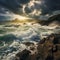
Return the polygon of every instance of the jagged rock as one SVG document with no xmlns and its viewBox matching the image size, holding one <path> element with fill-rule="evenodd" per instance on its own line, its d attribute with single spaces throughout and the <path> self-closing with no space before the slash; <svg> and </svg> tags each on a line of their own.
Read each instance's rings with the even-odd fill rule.
<svg viewBox="0 0 60 60">
<path fill-rule="evenodd" d="M 44 43 L 43 44 L 39 43 L 37 48 L 39 57 L 40 60 L 59 60 L 60 58 L 60 41 L 59 43 L 60 39 L 60 34 L 52 34 L 46 38 Z M 58 52 L 59 52 L 59 53 L 58 54 Z"/>
<path fill-rule="evenodd" d="M 29 56 L 29 55 L 31 52 L 25 49 L 24 51 L 23 49 L 23 51 L 16 54 L 16 60 L 28 60 Z"/>
<path fill-rule="evenodd" d="M 29 50 L 24 50 L 21 52 L 16 54 L 16 60 L 60 60 L 60 34 L 52 34 L 46 38 L 42 39 L 38 44 L 37 48 L 35 49 L 37 49 L 36 53 L 32 54 L 31 53 Z M 35 50 L 33 49 L 32 47 L 33 51 Z"/>
<path fill-rule="evenodd" d="M 25 42 L 23 43 L 27 46 L 34 45 L 34 43 L 30 42 Z"/>
</svg>

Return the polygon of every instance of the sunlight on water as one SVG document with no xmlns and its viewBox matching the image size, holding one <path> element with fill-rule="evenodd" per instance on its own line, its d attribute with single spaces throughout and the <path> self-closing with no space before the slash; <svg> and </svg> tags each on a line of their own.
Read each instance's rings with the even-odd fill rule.
<svg viewBox="0 0 60 60">
<path fill-rule="evenodd" d="M 33 23 L 29 23 L 23 24 L 25 23 L 18 24 L 14 23 L 16 24 L 12 23 L 14 24 L 9 23 L 11 24 L 5 23 L 7 24 L 4 24 L 0 25 L 0 60 L 12 60 L 12 59 L 15 55 L 16 53 L 23 50 L 27 48 L 27 46 L 22 43 L 25 42 L 29 42 L 38 43 L 36 42 L 41 41 L 39 40 L 45 37 L 46 37 L 52 33 L 54 33 L 58 30 L 60 31 L 60 29 L 57 29 L 55 28 L 58 26 L 53 27 L 45 26 L 41 26 L 41 25 L 37 23 L 31 24 Z M 60 27 L 59 26 L 59 28 L 60 28 Z"/>
</svg>

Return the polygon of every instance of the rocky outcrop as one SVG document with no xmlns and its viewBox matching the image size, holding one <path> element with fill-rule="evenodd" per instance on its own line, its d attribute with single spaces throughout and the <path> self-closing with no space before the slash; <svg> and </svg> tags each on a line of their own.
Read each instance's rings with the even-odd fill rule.
<svg viewBox="0 0 60 60">
<path fill-rule="evenodd" d="M 29 56 L 31 52 L 25 49 L 24 51 L 23 49 L 23 51 L 16 54 L 16 60 L 28 60 Z"/>
<path fill-rule="evenodd" d="M 26 50 L 26 49 L 21 52 L 20 52 L 16 54 L 16 59 L 14 60 L 60 60 L 60 34 L 52 34 L 50 35 L 46 38 L 42 39 L 37 45 L 36 49 L 37 49 L 35 53 L 33 55 L 30 50 Z"/>
<path fill-rule="evenodd" d="M 39 59 L 42 60 L 60 60 L 60 34 L 51 34 L 51 35 L 46 38 L 45 38 L 38 43 L 38 48 L 37 46 L 38 54 L 36 55 L 39 55 Z M 42 42 L 42 43 L 41 44 L 41 42 Z"/>
</svg>

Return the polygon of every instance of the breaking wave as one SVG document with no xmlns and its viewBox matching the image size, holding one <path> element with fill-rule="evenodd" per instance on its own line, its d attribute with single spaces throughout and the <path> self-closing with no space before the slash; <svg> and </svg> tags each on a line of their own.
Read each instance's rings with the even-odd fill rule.
<svg viewBox="0 0 60 60">
<path fill-rule="evenodd" d="M 25 24 L 19 25 L 21 24 L 15 25 L 17 24 L 13 24 L 9 23 L 11 24 L 6 23 L 5 25 L 0 25 L 0 33 L 1 31 L 0 36 L 0 60 L 13 60 L 16 53 L 25 49 L 30 49 L 23 43 L 26 42 L 30 42 L 35 44 L 36 43 L 39 41 L 41 41 L 39 40 L 45 37 L 46 37 L 52 33 L 55 33 L 57 31 L 57 34 L 60 30 L 60 28 L 56 27 L 58 26 L 53 27 L 49 26 L 41 26 L 41 25 L 37 23 L 33 24 L 27 24 L 23 25 Z M 58 28 L 59 29 L 57 29 L 57 28 Z"/>
</svg>

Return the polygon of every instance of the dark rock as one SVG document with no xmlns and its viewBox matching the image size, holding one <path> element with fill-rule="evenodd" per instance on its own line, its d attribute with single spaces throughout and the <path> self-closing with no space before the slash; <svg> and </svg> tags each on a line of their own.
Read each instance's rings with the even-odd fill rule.
<svg viewBox="0 0 60 60">
<path fill-rule="evenodd" d="M 31 52 L 25 49 L 24 51 L 23 49 L 23 51 L 16 54 L 16 60 L 27 60 L 29 56 L 29 55 Z"/>
<path fill-rule="evenodd" d="M 36 47 L 37 51 L 33 54 L 30 54 L 32 53 L 28 50 L 24 50 L 21 52 L 16 54 L 16 60 L 60 60 L 60 41 L 59 43 L 60 39 L 60 34 L 52 34 L 46 38 L 42 39 L 38 44 L 37 49 Z M 33 52 L 34 50 L 33 46 L 32 48 L 31 48 Z M 28 45 L 30 45 L 29 43 Z"/>
<path fill-rule="evenodd" d="M 54 60 L 53 56 L 46 56 L 48 57 L 44 60 Z"/>
<path fill-rule="evenodd" d="M 34 45 L 34 43 L 30 42 L 25 42 L 23 43 L 27 46 Z"/>
<path fill-rule="evenodd" d="M 42 44 L 45 43 L 46 38 L 44 38 L 38 43 Z"/>
</svg>

